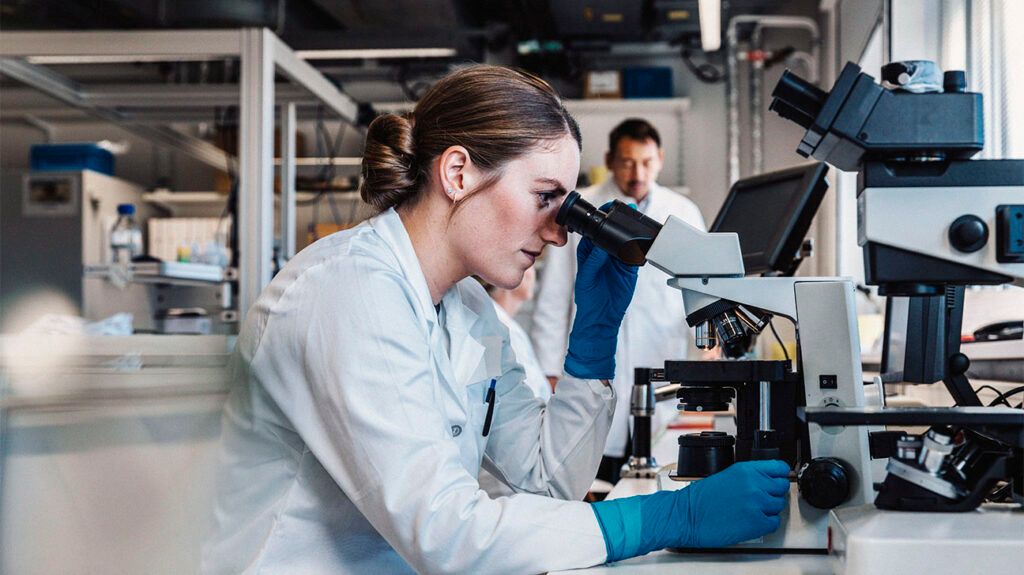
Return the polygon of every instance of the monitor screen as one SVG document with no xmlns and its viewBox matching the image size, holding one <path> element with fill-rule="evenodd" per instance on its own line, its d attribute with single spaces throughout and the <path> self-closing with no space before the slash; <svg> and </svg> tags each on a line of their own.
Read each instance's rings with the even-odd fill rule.
<svg viewBox="0 0 1024 575">
<path fill-rule="evenodd" d="M 884 331 L 881 364 L 881 373 L 886 374 L 895 374 L 901 380 L 903 375 L 907 341 L 910 306 L 910 298 L 902 297 L 888 297 L 886 301 L 885 326 Z"/>
<path fill-rule="evenodd" d="M 711 232 L 736 232 L 739 237 L 745 270 L 748 275 L 771 273 L 791 276 L 799 264 L 797 254 L 828 186 L 826 165 L 819 162 L 739 180 L 733 185 L 727 198 L 711 227 Z"/>
</svg>

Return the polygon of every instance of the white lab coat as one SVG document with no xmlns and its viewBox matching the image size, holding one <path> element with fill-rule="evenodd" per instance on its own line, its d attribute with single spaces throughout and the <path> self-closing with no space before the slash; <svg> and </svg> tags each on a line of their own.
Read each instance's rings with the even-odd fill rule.
<svg viewBox="0 0 1024 575">
<path fill-rule="evenodd" d="M 547 402 L 552 394 L 551 387 L 535 353 L 531 340 L 526 332 L 513 317 L 508 314 L 500 305 L 495 304 L 495 311 L 498 318 L 509 331 L 511 346 L 518 361 L 525 371 L 524 381 L 541 401 Z"/>
<path fill-rule="evenodd" d="M 508 332 L 494 315 L 492 302 L 475 280 L 465 279 L 443 295 L 445 325 L 440 325 L 410 240 L 398 215 L 392 209 L 355 228 L 324 238 L 297 255 L 274 279 L 248 314 L 239 337 L 234 364 L 238 381 L 226 406 L 216 494 L 216 526 L 204 553 L 202 571 L 210 573 L 479 573 L 529 573 L 599 564 L 607 558 L 603 537 L 590 505 L 580 501 L 594 477 L 615 403 L 613 391 L 598 381 L 567 379 L 547 407 L 522 383 L 523 373 L 508 344 Z M 520 493 L 492 500 L 476 484 L 480 464 Z M 489 437 L 482 437 L 486 390 L 491 379 L 497 378 L 497 401 Z M 450 356 L 442 330 L 447 329 Z"/>
<path fill-rule="evenodd" d="M 668 359 L 686 359 L 690 330 L 685 322 L 685 313 L 681 292 L 667 285 L 668 275 L 652 266 L 646 265 L 640 268 L 635 292 L 618 334 L 614 385 L 618 402 L 604 454 L 613 457 L 624 457 L 629 433 L 629 405 L 634 367 L 659 367 Z M 570 234 L 568 244 L 560 248 L 550 246 L 546 249 L 535 302 L 531 335 L 537 355 L 547 375 L 561 375 L 575 309 L 573 291 L 576 269 L 576 250 L 580 238 L 579 234 Z M 645 214 L 661 224 L 671 215 L 704 230 L 705 222 L 697 206 L 687 198 L 655 183 L 650 189 Z M 584 199 L 598 207 L 614 198 L 630 204 L 636 202 L 622 193 L 612 179 L 580 191 Z M 656 412 L 656 421 L 663 425 L 676 414 L 665 401 Z"/>
</svg>

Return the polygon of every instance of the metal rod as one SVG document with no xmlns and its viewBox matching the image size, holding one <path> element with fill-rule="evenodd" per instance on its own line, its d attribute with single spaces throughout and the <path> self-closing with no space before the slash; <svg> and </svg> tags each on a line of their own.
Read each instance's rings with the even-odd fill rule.
<svg viewBox="0 0 1024 575">
<path fill-rule="evenodd" d="M 745 24 L 756 24 L 758 34 L 762 28 L 792 28 L 805 29 L 811 34 L 812 46 L 811 57 L 817 62 L 820 34 L 816 22 L 812 19 L 803 17 L 785 16 L 741 15 L 730 19 L 727 31 L 727 49 L 726 64 L 727 68 L 728 140 L 728 164 L 729 186 L 740 178 L 739 145 L 740 136 L 739 117 L 737 54 L 739 41 L 738 26 Z M 818 81 L 816 68 L 813 74 L 815 78 L 811 81 Z"/>
<path fill-rule="evenodd" d="M 198 138 L 186 135 L 167 127 L 143 125 L 127 118 L 118 111 L 94 105 L 85 99 L 78 85 L 62 75 L 42 67 L 20 60 L 8 58 L 0 58 L 0 74 L 5 75 L 93 116 L 116 125 L 128 132 L 158 144 L 176 149 L 218 169 L 227 170 L 228 160 L 224 152 L 215 146 Z"/>
<path fill-rule="evenodd" d="M 238 214 L 240 258 L 239 263 L 239 315 L 243 317 L 271 278 L 273 227 L 273 168 L 274 76 L 273 53 L 268 31 L 257 28 L 243 29 L 242 44 L 240 89 L 239 188 Z"/>
<path fill-rule="evenodd" d="M 759 384 L 759 430 L 771 430 L 770 414 L 771 410 L 770 385 L 769 381 L 761 381 Z"/>
<path fill-rule="evenodd" d="M 358 104 L 350 97 L 342 92 L 317 70 L 305 61 L 301 59 L 282 41 L 268 31 L 264 30 L 269 48 L 270 56 L 279 72 L 307 90 L 321 100 L 341 118 L 348 123 L 355 125 L 358 113 Z"/>
<path fill-rule="evenodd" d="M 281 252 L 284 259 L 290 259 L 296 252 L 296 190 L 295 186 L 296 166 L 296 107 L 294 103 L 286 103 L 281 108 L 281 168 L 280 172 L 281 186 L 281 208 L 280 215 L 281 237 Z"/>
<path fill-rule="evenodd" d="M 70 31 L 36 32 L 5 31 L 0 37 L 0 56 L 29 57 L 59 57 L 69 61 L 74 57 L 83 62 L 117 62 L 147 60 L 154 61 L 212 59 L 227 56 L 237 56 L 240 52 L 239 42 L 240 32 L 235 30 L 212 31 L 208 30 L 192 30 L 188 31 L 172 30 L 145 31 L 131 30 L 119 31 L 105 30 L 101 31 Z"/>
</svg>

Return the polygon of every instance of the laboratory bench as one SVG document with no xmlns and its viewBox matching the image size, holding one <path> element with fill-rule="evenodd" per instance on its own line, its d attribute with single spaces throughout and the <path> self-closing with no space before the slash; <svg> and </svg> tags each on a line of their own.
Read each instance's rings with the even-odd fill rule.
<svg viewBox="0 0 1024 575">
<path fill-rule="evenodd" d="M 0 335 L 0 573 L 98 573 L 109 572 L 169 574 L 194 572 L 209 525 L 216 457 L 221 430 L 221 414 L 230 383 L 228 367 L 234 336 L 137 335 L 132 336 Z"/>
</svg>

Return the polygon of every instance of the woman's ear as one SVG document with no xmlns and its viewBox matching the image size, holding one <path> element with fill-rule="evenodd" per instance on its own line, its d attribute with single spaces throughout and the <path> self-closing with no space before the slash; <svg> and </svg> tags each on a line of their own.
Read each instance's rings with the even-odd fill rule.
<svg viewBox="0 0 1024 575">
<path fill-rule="evenodd" d="M 439 159 L 439 173 L 441 186 L 447 196 L 453 201 L 457 201 L 462 198 L 471 187 L 473 178 L 470 174 L 472 163 L 467 150 L 461 146 L 451 146 L 442 153 Z"/>
</svg>

